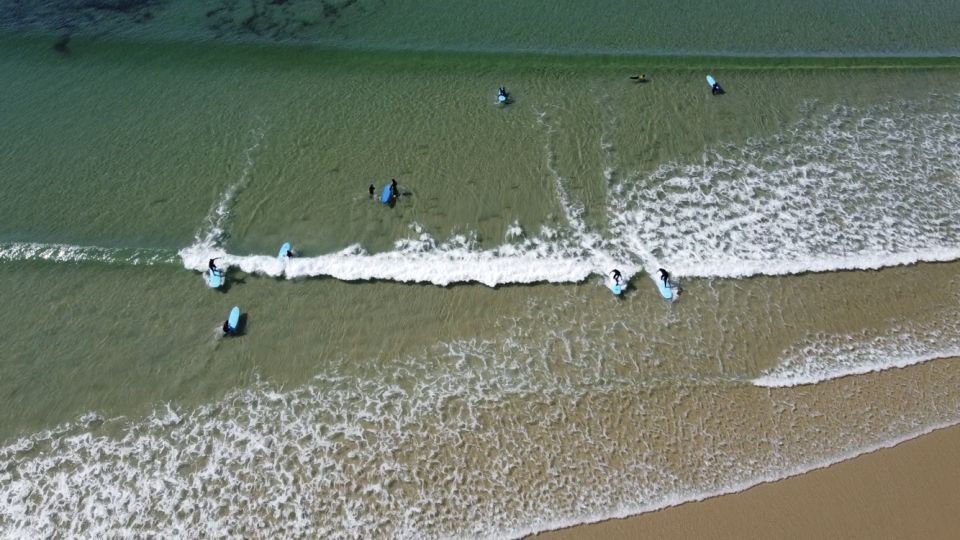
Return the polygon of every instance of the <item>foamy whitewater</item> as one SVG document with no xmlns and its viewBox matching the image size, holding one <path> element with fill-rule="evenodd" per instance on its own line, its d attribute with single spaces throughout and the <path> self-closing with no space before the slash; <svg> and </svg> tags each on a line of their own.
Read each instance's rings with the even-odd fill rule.
<svg viewBox="0 0 960 540">
<path fill-rule="evenodd" d="M 363 362 L 375 367 L 374 376 L 356 377 L 347 360 L 325 359 L 314 383 L 283 391 L 264 382 L 191 410 L 165 406 L 146 419 L 105 418 L 91 413 L 71 423 L 23 437 L 0 448 L 0 532 L 4 536 L 308 536 L 328 538 L 372 538 L 515 537 L 542 529 L 650 510 L 797 474 L 959 421 L 957 403 L 942 399 L 943 412 L 934 423 L 927 415 L 877 406 L 878 425 L 824 431 L 809 418 L 829 418 L 834 405 L 830 398 L 798 408 L 759 388 L 752 391 L 776 421 L 746 421 L 726 392 L 704 392 L 703 381 L 650 377 L 649 366 L 635 359 L 657 354 L 654 343 L 646 350 L 619 352 L 612 333 L 624 331 L 597 323 L 572 324 L 586 302 L 573 296 L 559 306 L 533 302 L 524 318 L 500 320 L 506 335 L 503 341 L 462 340 L 437 344 L 414 358 Z M 773 439 L 782 443 L 775 452 L 753 452 Z M 703 417 L 677 417 L 676 410 L 702 410 Z M 530 326 L 551 329 L 531 343 Z M 926 399 L 941 400 L 932 389 Z M 647 426 L 638 434 L 629 426 Z"/>
<path fill-rule="evenodd" d="M 833 379 L 896 368 L 901 368 L 933 360 L 960 357 L 960 328 L 955 324 L 947 324 L 947 329 L 927 329 L 915 323 L 898 323 L 890 332 L 879 336 L 818 334 L 785 350 L 777 366 L 764 375 L 750 381 L 757 386 L 775 388 L 814 384 Z"/>
<path fill-rule="evenodd" d="M 394 251 L 370 254 L 358 244 L 335 253 L 284 261 L 268 256 L 228 254 L 219 243 L 230 202 L 247 178 L 230 187 L 211 213 L 211 226 L 198 234 L 196 243 L 180 251 L 185 268 L 203 272 L 210 257 L 223 257 L 223 263 L 251 273 L 292 278 L 327 276 L 343 280 L 385 280 L 432 283 L 443 286 L 464 281 L 493 285 L 540 282 L 580 282 L 592 274 L 605 275 L 618 266 L 627 278 L 638 272 L 667 268 L 677 277 L 741 277 L 855 269 L 871 269 L 929 261 L 948 261 L 960 258 L 960 227 L 954 211 L 960 206 L 960 96 L 928 98 L 942 113 L 921 112 L 928 103 L 897 102 L 863 109 L 837 104 L 829 114 L 813 115 L 780 135 L 707 151 L 699 163 L 668 162 L 651 173 L 631 173 L 611 189 L 608 199 L 609 237 L 587 229 L 580 217 L 582 209 L 567 196 L 550 147 L 546 148 L 547 167 L 555 178 L 555 196 L 569 223 L 565 231 L 544 230 L 538 235 L 524 239 L 519 224 L 511 228 L 502 246 L 481 251 L 462 236 L 439 241 L 413 223 L 414 237 L 397 240 Z M 597 175 L 609 179 L 616 169 L 608 168 Z"/>
<path fill-rule="evenodd" d="M 917 407 L 900 409 L 900 402 L 869 404 L 863 424 L 829 424 L 838 400 L 857 395 L 869 384 L 853 376 L 960 355 L 960 333 L 895 322 L 881 335 L 812 334 L 782 350 L 771 369 L 735 378 L 705 365 L 715 352 L 639 330 L 629 321 L 601 319 L 605 311 L 569 287 L 563 300 L 531 300 L 525 311 L 496 320 L 497 340 L 464 339 L 441 342 L 401 358 L 318 358 L 315 379 L 291 389 L 260 382 L 191 408 L 164 406 L 145 418 L 106 418 L 94 411 L 68 424 L 23 436 L 0 447 L 0 536 L 224 536 L 354 538 L 514 537 L 544 529 L 655 509 L 804 472 L 960 421 L 960 406 L 944 389 L 924 388 Z M 249 182 L 264 130 L 254 130 L 241 175 L 221 192 L 192 244 L 176 253 L 185 268 L 202 272 L 212 256 L 235 271 L 292 279 L 316 277 L 448 284 L 576 283 L 619 267 L 626 277 L 664 267 L 676 276 L 714 278 L 871 268 L 960 258 L 960 227 L 955 218 L 960 202 L 960 97 L 931 96 L 928 103 L 893 102 L 866 108 L 838 105 L 829 114 L 809 115 L 778 135 L 710 149 L 699 162 L 670 162 L 649 171 L 620 171 L 612 152 L 596 178 L 613 183 L 606 203 L 606 230 L 589 230 L 580 204 L 569 196 L 549 141 L 544 156 L 566 224 L 560 228 L 512 223 L 499 247 L 483 250 L 467 235 L 441 239 L 415 222 L 390 251 L 374 253 L 357 244 L 334 253 L 280 260 L 272 255 L 230 253 L 227 238 L 231 208 Z M 177 260 L 165 251 L 21 243 L 0 244 L 0 260 L 162 264 Z M 826 396 L 797 405 L 771 389 L 816 383 Z M 664 328 L 678 320 L 665 306 L 661 319 L 649 320 Z M 549 116 L 543 114 L 540 127 L 550 136 Z M 665 346 L 680 358 L 664 358 Z"/>
</svg>

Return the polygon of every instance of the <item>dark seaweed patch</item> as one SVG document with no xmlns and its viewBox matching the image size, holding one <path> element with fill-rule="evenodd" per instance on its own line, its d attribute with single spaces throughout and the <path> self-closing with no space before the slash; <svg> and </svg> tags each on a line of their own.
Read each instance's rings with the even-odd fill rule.
<svg viewBox="0 0 960 540">
<path fill-rule="evenodd" d="M 312 29 L 342 25 L 344 17 L 351 13 L 364 14 L 373 9 L 363 7 L 364 0 L 320 0 L 252 0 L 243 3 L 236 0 L 222 0 L 221 4 L 207 13 L 209 29 L 220 35 L 232 32 L 238 34 L 248 34 L 280 40 L 306 38 Z M 381 5 L 381 0 L 365 0 L 370 5 Z"/>
<path fill-rule="evenodd" d="M 146 22 L 153 18 L 155 10 L 163 8 L 171 0 L 0 0 L 0 27 L 10 29 L 44 30 L 54 32 L 67 31 L 71 33 L 98 34 L 107 34 L 117 30 L 126 25 Z M 58 51 L 65 52 L 66 42 L 59 46 L 54 46 Z"/>
</svg>

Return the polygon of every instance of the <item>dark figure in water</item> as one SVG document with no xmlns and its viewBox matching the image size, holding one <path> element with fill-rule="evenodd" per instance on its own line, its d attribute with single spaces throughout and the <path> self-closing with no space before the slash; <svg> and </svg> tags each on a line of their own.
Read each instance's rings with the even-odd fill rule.
<svg viewBox="0 0 960 540">
<path fill-rule="evenodd" d="M 621 281 L 622 277 L 621 273 L 618 269 L 614 269 L 612 272 L 612 276 L 615 283 L 615 284 L 619 285 Z"/>
<path fill-rule="evenodd" d="M 220 257 L 215 258 L 211 258 L 208 263 L 209 270 L 212 272 L 222 272 L 216 267 L 215 260 Z"/>
<path fill-rule="evenodd" d="M 725 93 L 718 83 L 715 82 L 712 86 L 711 91 L 713 95 L 720 95 Z"/>
<path fill-rule="evenodd" d="M 71 39 L 70 35 L 66 34 L 57 39 L 53 46 L 54 50 L 60 53 L 68 53 L 69 49 L 68 45 Z"/>
<path fill-rule="evenodd" d="M 657 270 L 660 278 L 663 282 L 665 287 L 670 287 L 669 278 L 670 280 L 670 274 L 665 270 L 661 268 Z"/>
<path fill-rule="evenodd" d="M 228 320 L 225 320 L 223 324 L 222 329 L 225 335 L 234 335 L 235 331 L 235 329 L 231 328 Z"/>
<path fill-rule="evenodd" d="M 295 253 L 292 250 L 288 250 L 286 253 L 286 257 L 291 258 L 295 257 Z"/>
<path fill-rule="evenodd" d="M 372 199 L 374 197 L 375 191 L 375 187 L 372 183 L 369 187 L 369 195 Z"/>
<path fill-rule="evenodd" d="M 397 200 L 400 194 L 397 181 L 395 179 L 391 179 L 391 191 L 390 195 L 391 203 L 395 203 Z"/>
</svg>

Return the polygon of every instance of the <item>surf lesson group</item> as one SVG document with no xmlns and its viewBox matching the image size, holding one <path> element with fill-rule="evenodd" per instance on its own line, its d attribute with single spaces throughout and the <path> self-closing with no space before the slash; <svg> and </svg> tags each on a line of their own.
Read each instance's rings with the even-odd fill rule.
<svg viewBox="0 0 960 540">
<path fill-rule="evenodd" d="M 662 268 L 658 268 L 655 282 L 662 297 L 672 302 L 677 300 L 683 291 L 678 282 L 672 279 L 668 271 Z M 216 261 L 220 256 L 209 259 L 206 275 L 209 288 L 220 289 L 226 284 L 226 268 L 217 267 Z M 227 318 L 222 325 L 223 334 L 227 336 L 237 336 L 241 329 L 241 314 L 239 306 L 234 306 L 230 311 Z M 385 185 L 380 196 L 380 203 L 394 208 L 401 194 L 396 178 L 391 178 L 390 182 Z M 628 285 L 619 269 L 613 269 L 607 280 L 607 285 L 616 297 L 621 297 Z M 499 106 L 505 106 L 513 102 L 511 95 L 507 92 L 506 87 L 501 85 L 498 89 L 495 103 Z M 280 247 L 277 258 L 281 262 L 296 255 L 288 241 Z M 706 74 L 706 81 L 711 90 L 712 95 L 722 95 L 726 93 L 711 74 Z M 631 75 L 630 79 L 638 83 L 646 83 L 650 81 L 645 74 Z M 374 184 L 370 184 L 368 190 L 370 199 L 375 198 L 376 189 Z"/>
</svg>

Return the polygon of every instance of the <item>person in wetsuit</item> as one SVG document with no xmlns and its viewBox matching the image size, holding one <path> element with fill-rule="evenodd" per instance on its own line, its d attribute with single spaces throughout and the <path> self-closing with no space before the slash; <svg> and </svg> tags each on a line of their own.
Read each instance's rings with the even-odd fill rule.
<svg viewBox="0 0 960 540">
<path fill-rule="evenodd" d="M 657 270 L 660 278 L 663 282 L 664 286 L 669 288 L 670 286 L 669 277 L 670 279 L 670 275 L 665 269 L 661 268 Z"/>
<path fill-rule="evenodd" d="M 615 284 L 620 285 L 622 277 L 621 273 L 618 269 L 614 269 L 612 272 L 612 276 Z"/>
</svg>

